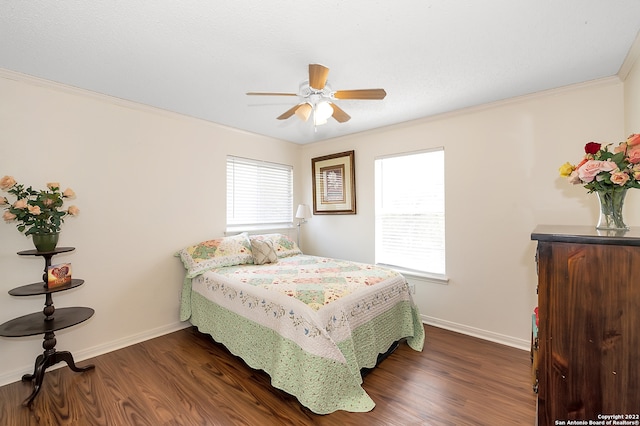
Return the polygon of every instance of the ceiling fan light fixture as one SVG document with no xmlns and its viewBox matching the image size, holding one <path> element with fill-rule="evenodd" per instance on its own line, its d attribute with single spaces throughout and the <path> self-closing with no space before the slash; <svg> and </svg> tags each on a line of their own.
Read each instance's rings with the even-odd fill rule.
<svg viewBox="0 0 640 426">
<path fill-rule="evenodd" d="M 326 124 L 327 120 L 331 117 L 333 113 L 333 109 L 331 106 L 330 102 L 326 101 L 321 101 L 316 104 L 314 110 L 314 124 L 319 125 Z"/>
<path fill-rule="evenodd" d="M 328 67 L 318 64 L 309 64 L 309 79 L 304 81 L 300 84 L 298 93 L 262 92 L 247 92 L 247 95 L 280 96 L 297 96 L 302 101 L 277 117 L 278 120 L 286 120 L 294 114 L 304 121 L 308 121 L 309 117 L 313 114 L 314 127 L 327 123 L 329 117 L 333 117 L 338 123 L 344 123 L 352 119 L 347 113 L 331 101 L 338 99 L 361 100 L 383 100 L 386 96 L 386 91 L 382 89 L 365 89 L 333 91 L 329 85 L 327 78 L 329 71 Z"/>
<path fill-rule="evenodd" d="M 310 115 L 313 108 L 312 104 L 308 102 L 302 104 L 296 109 L 295 114 L 297 116 L 303 121 L 307 121 Z"/>
</svg>

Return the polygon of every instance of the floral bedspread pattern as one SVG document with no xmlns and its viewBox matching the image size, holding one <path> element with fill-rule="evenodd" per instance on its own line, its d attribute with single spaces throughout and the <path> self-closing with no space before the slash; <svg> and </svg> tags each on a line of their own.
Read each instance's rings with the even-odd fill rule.
<svg viewBox="0 0 640 426">
<path fill-rule="evenodd" d="M 379 353 L 385 352 L 394 341 L 407 337 L 407 345 L 420 352 L 424 343 L 424 329 L 403 276 L 391 270 L 370 265 L 313 256 L 299 255 L 281 259 L 276 264 L 232 266 L 214 269 L 192 279 L 185 279 L 181 310 L 181 320 L 188 319 L 202 331 L 208 333 L 252 367 L 264 370 L 271 376 L 273 385 L 296 396 L 302 404 L 319 414 L 326 414 L 340 409 L 350 411 L 370 411 L 375 404 L 361 387 L 360 368 L 374 366 Z M 282 354 L 275 359 L 274 354 Z"/>
<path fill-rule="evenodd" d="M 249 285 L 279 292 L 302 301 L 315 311 L 332 302 L 361 289 L 398 276 L 394 271 L 372 265 L 320 257 L 314 257 L 301 255 L 288 258 L 280 259 L 278 263 L 260 267 L 252 267 L 240 266 L 214 269 L 213 272 Z"/>
</svg>

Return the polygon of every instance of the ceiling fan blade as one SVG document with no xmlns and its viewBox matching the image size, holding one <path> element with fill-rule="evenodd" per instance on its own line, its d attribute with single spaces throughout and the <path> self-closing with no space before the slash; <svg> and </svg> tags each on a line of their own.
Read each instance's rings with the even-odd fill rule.
<svg viewBox="0 0 640 426">
<path fill-rule="evenodd" d="M 297 105 L 296 105 L 277 117 L 278 120 L 283 120 L 287 119 L 296 113 L 296 110 L 306 103 L 302 103 Z"/>
<path fill-rule="evenodd" d="M 347 121 L 351 118 L 349 115 L 336 105 L 332 103 L 330 103 L 330 104 L 334 111 L 332 115 L 334 119 L 339 122 L 343 123 Z"/>
<path fill-rule="evenodd" d="M 329 69 L 319 64 L 309 64 L 309 86 L 314 89 L 321 90 L 325 87 L 327 80 Z"/>
<path fill-rule="evenodd" d="M 267 96 L 297 96 L 297 94 L 293 93 L 289 93 L 271 92 L 247 92 L 246 95 L 250 95 Z"/>
<path fill-rule="evenodd" d="M 297 116 L 304 121 L 307 121 L 313 109 L 312 105 L 307 102 L 299 105 L 295 112 L 296 117 Z"/>
<path fill-rule="evenodd" d="M 383 89 L 362 89 L 358 90 L 343 90 L 337 91 L 332 95 L 337 99 L 354 99 L 375 100 L 379 100 L 384 99 L 386 95 L 386 91 Z"/>
</svg>

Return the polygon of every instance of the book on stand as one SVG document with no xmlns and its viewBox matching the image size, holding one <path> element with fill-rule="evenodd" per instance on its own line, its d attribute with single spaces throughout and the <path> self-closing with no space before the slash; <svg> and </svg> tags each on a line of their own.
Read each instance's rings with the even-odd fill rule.
<svg viewBox="0 0 640 426">
<path fill-rule="evenodd" d="M 71 263 L 61 263 L 63 264 L 52 265 L 48 267 L 47 276 L 48 274 L 47 285 L 48 288 L 54 288 L 62 286 L 71 283 Z"/>
</svg>

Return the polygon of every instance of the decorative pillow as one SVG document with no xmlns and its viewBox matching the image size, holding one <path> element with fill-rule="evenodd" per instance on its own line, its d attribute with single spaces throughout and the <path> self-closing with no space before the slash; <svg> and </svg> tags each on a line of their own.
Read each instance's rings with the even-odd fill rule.
<svg viewBox="0 0 640 426">
<path fill-rule="evenodd" d="M 187 278 L 192 278 L 214 268 L 220 267 L 254 263 L 250 242 L 247 233 L 243 233 L 237 235 L 206 241 L 185 248 L 176 253 L 181 259 L 187 272 Z"/>
<path fill-rule="evenodd" d="M 284 234 L 275 233 L 271 234 L 256 235 L 250 236 L 250 240 L 256 240 L 271 241 L 278 258 L 282 258 L 297 255 L 302 253 L 298 246 L 294 241 Z"/>
<path fill-rule="evenodd" d="M 271 241 L 267 240 L 251 239 L 251 247 L 253 255 L 253 264 L 260 265 L 270 263 L 276 263 L 278 259 L 276 252 Z"/>
</svg>

